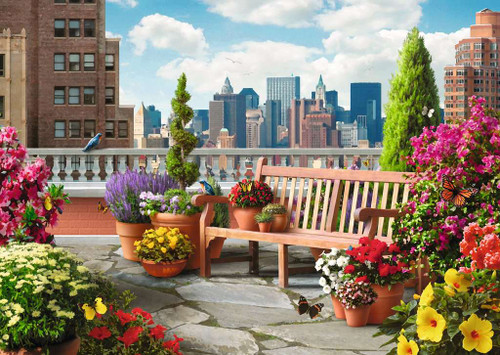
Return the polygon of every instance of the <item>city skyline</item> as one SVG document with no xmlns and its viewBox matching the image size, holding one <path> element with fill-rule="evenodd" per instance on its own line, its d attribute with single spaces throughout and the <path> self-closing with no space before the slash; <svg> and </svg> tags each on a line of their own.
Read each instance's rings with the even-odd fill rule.
<svg viewBox="0 0 500 355">
<path fill-rule="evenodd" d="M 193 97 L 190 103 L 193 108 L 206 109 L 211 98 L 220 87 L 220 83 L 228 75 L 237 93 L 244 88 L 253 88 L 261 97 L 263 103 L 266 99 L 266 78 L 270 76 L 288 76 L 293 74 L 301 77 L 301 97 L 308 97 L 313 90 L 321 73 L 328 90 L 338 90 L 339 106 L 349 108 L 349 86 L 351 82 L 380 82 L 382 86 L 382 104 L 387 102 L 388 81 L 396 69 L 396 58 L 408 30 L 415 24 L 422 31 L 431 54 L 442 105 L 444 101 L 444 65 L 454 64 L 454 45 L 467 36 L 476 12 L 488 6 L 495 12 L 496 1 L 483 1 L 473 4 L 467 1 L 409 1 L 402 7 L 399 1 L 386 1 L 382 7 L 377 1 L 360 0 L 340 1 L 308 1 L 283 9 L 277 1 L 240 1 L 236 8 L 233 0 L 214 1 L 206 0 L 158 3 L 148 0 L 115 0 L 107 2 L 107 30 L 113 35 L 122 36 L 122 83 L 121 87 L 123 102 L 139 105 L 141 101 L 154 104 L 168 116 L 177 76 L 184 70 L 188 76 L 188 87 Z M 263 12 L 263 3 L 268 5 Z M 375 22 L 368 18 L 379 18 Z"/>
</svg>

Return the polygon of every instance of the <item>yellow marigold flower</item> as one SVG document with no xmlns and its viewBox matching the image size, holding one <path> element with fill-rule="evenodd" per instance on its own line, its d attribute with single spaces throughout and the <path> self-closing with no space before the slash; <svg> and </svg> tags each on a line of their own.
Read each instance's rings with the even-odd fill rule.
<svg viewBox="0 0 500 355">
<path fill-rule="evenodd" d="M 400 335 L 398 338 L 397 351 L 397 355 L 414 355 L 418 354 L 419 350 L 419 348 L 415 341 L 413 340 L 408 341 L 404 335 Z"/>
<path fill-rule="evenodd" d="M 433 288 L 431 283 L 429 283 L 423 291 L 420 297 L 420 306 L 429 306 L 434 299 L 434 295 Z"/>
<path fill-rule="evenodd" d="M 168 250 L 164 247 L 161 247 L 161 251 L 162 253 L 166 253 L 167 251 Z"/>
<path fill-rule="evenodd" d="M 134 246 L 138 246 L 141 242 L 142 241 L 138 240 L 134 242 Z"/>
<path fill-rule="evenodd" d="M 165 227 L 161 227 L 157 229 L 156 232 L 157 235 L 161 236 L 165 235 L 166 232 L 167 234 L 167 229 Z"/>
<path fill-rule="evenodd" d="M 170 239 L 169 246 L 171 249 L 175 249 L 178 239 L 177 237 L 173 237 Z"/>
<path fill-rule="evenodd" d="M 451 287 L 446 285 L 446 286 L 443 287 L 444 290 L 447 295 L 451 297 L 455 296 L 456 292 L 455 292 L 454 288 Z"/>
<path fill-rule="evenodd" d="M 460 324 L 459 328 L 462 333 L 464 337 L 463 342 L 463 348 L 467 351 L 471 351 L 474 349 L 481 353 L 487 353 L 492 350 L 492 337 L 494 333 L 492 330 L 492 325 L 490 321 L 486 320 L 481 320 L 476 314 L 472 314 L 469 319 L 465 321 Z"/>
<path fill-rule="evenodd" d="M 106 313 L 107 309 L 107 308 L 102 302 L 102 298 L 99 298 L 99 297 L 95 299 L 96 305 L 95 309 L 97 313 L 101 314 L 102 315 Z"/>
<path fill-rule="evenodd" d="M 164 242 L 164 237 L 160 237 L 159 236 L 158 241 L 160 244 Z"/>
<path fill-rule="evenodd" d="M 151 243 L 147 244 L 147 246 L 150 250 L 151 249 L 154 247 L 155 243 L 153 242 L 149 242 Z"/>
<path fill-rule="evenodd" d="M 480 307 L 484 309 L 488 309 L 492 310 L 496 312 L 500 312 L 500 305 L 494 304 L 490 304 L 492 305 L 483 305 Z"/>
<path fill-rule="evenodd" d="M 439 342 L 442 338 L 443 332 L 446 326 L 446 322 L 443 316 L 439 314 L 436 310 L 428 306 L 429 307 L 422 308 L 420 307 L 417 312 L 417 331 L 418 337 L 422 340 L 429 340 L 435 342 Z"/>
<path fill-rule="evenodd" d="M 136 250 L 139 251 L 140 251 L 142 247 L 140 246 L 141 245 L 137 246 Z"/>
<path fill-rule="evenodd" d="M 449 285 L 447 286 L 453 287 L 456 291 L 461 292 L 466 292 L 469 286 L 470 288 L 471 284 L 471 281 L 466 279 L 464 274 L 460 274 L 457 270 L 453 269 L 449 269 L 445 274 L 444 278 L 446 283 Z"/>
</svg>

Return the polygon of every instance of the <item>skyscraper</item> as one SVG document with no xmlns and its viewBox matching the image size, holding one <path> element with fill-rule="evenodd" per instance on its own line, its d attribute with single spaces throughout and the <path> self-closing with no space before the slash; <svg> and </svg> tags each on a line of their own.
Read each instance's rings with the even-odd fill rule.
<svg viewBox="0 0 500 355">
<path fill-rule="evenodd" d="M 261 129 L 264 122 L 263 113 L 261 109 L 251 109 L 246 111 L 246 148 L 260 148 L 262 130 Z"/>
<path fill-rule="evenodd" d="M 350 123 L 353 123 L 359 115 L 367 116 L 367 134 L 371 146 L 374 146 L 376 142 L 380 142 L 382 134 L 381 107 L 381 83 L 374 83 L 362 82 L 360 83 L 351 83 L 350 112 Z M 371 110 L 371 117 L 368 117 L 368 111 Z"/>
<path fill-rule="evenodd" d="M 328 105 L 331 105 L 333 111 L 337 111 L 339 106 L 338 103 L 338 93 L 336 90 L 332 90 L 330 91 L 326 91 L 325 94 L 325 107 L 328 107 Z"/>
<path fill-rule="evenodd" d="M 247 110 L 252 109 L 257 109 L 259 106 L 259 95 L 255 92 L 253 88 L 243 88 L 239 94 L 244 96 L 245 97 L 246 107 Z"/>
<path fill-rule="evenodd" d="M 292 148 L 296 148 L 301 147 L 301 122 L 305 119 L 306 115 L 314 111 L 320 111 L 320 101 L 311 99 L 301 99 L 299 100 L 293 99 L 291 104 L 290 113 L 289 141 L 289 146 Z"/>
<path fill-rule="evenodd" d="M 445 120 L 458 117 L 463 118 L 469 115 L 468 98 L 473 95 L 484 97 L 486 101 L 486 106 L 496 110 L 500 108 L 499 52 L 500 42 L 500 12 L 493 12 L 488 8 L 476 13 L 476 23 L 470 27 L 470 38 L 463 39 L 455 46 L 456 54 L 456 65 L 445 66 L 445 107 L 444 112 Z"/>
<path fill-rule="evenodd" d="M 156 109 L 154 105 L 150 105 L 146 108 L 142 102 L 139 108 L 135 115 L 134 120 L 134 147 L 143 148 L 142 142 L 142 138 L 146 138 L 151 134 L 159 134 L 161 126 L 161 112 Z"/>
<path fill-rule="evenodd" d="M 196 133 L 201 133 L 209 129 L 209 110 L 205 109 L 197 109 L 193 110 L 193 128 Z"/>
<path fill-rule="evenodd" d="M 322 100 L 322 103 L 323 107 L 326 107 L 326 96 L 325 98 L 326 91 L 326 87 L 324 83 L 323 82 L 322 75 L 320 75 L 318 82 L 317 86 L 316 84 L 315 99 L 320 100 Z"/>
<path fill-rule="evenodd" d="M 264 128 L 261 133 L 261 135 L 265 136 L 263 147 L 272 148 L 276 147 L 279 141 L 278 132 L 278 127 L 281 121 L 281 104 L 280 100 L 267 100 L 265 106 L 265 111 Z"/>
<path fill-rule="evenodd" d="M 291 106 L 292 99 L 300 100 L 300 77 L 291 75 L 293 76 L 287 77 L 267 77 L 267 100 L 281 100 L 281 125 L 289 127 L 288 116 L 288 110 Z"/>
</svg>

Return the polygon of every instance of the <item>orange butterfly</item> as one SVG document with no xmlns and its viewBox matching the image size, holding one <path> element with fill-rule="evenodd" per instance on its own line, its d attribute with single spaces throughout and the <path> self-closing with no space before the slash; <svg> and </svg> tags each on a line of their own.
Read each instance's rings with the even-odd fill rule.
<svg viewBox="0 0 500 355">
<path fill-rule="evenodd" d="M 442 182 L 443 191 L 441 193 L 441 197 L 447 202 L 451 201 L 455 206 L 459 207 L 463 207 L 469 198 L 470 198 L 478 192 L 478 189 L 476 188 L 458 189 L 455 185 L 448 177 L 444 176 Z"/>
</svg>

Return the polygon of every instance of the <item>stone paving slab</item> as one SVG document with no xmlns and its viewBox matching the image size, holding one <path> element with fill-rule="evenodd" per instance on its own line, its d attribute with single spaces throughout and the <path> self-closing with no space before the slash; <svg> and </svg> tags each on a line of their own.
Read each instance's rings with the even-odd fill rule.
<svg viewBox="0 0 500 355">
<path fill-rule="evenodd" d="M 113 266 L 113 262 L 105 260 L 90 260 L 85 262 L 84 261 L 83 265 L 94 271 L 105 273 L 107 271 Z"/>
<path fill-rule="evenodd" d="M 118 271 L 109 275 L 112 277 L 119 280 L 136 285 L 146 287 L 156 288 L 173 289 L 177 284 L 170 279 L 158 278 L 151 276 L 144 272 L 140 274 L 131 274 L 124 271 Z"/>
<path fill-rule="evenodd" d="M 170 328 L 174 328 L 187 323 L 194 324 L 201 323 L 208 320 L 211 316 L 206 313 L 195 310 L 195 309 L 181 305 L 176 307 L 164 309 L 159 311 L 152 314 L 153 318 L 157 324 L 161 324 Z"/>
<path fill-rule="evenodd" d="M 340 350 L 327 350 L 310 348 L 297 346 L 287 347 L 271 350 L 264 350 L 262 354 L 269 355 L 351 355 L 360 354 L 350 351 Z"/>
<path fill-rule="evenodd" d="M 273 339 L 269 340 L 261 341 L 261 344 L 264 348 L 269 349 L 277 349 L 286 347 L 288 344 L 285 342 L 279 339 Z"/>
<path fill-rule="evenodd" d="M 171 294 L 166 293 L 147 288 L 137 286 L 118 280 L 113 280 L 119 291 L 129 290 L 135 294 L 136 298 L 132 303 L 130 307 L 140 307 L 149 312 L 152 313 L 161 309 L 165 307 L 181 303 L 183 302 L 183 300 Z"/>
</svg>

